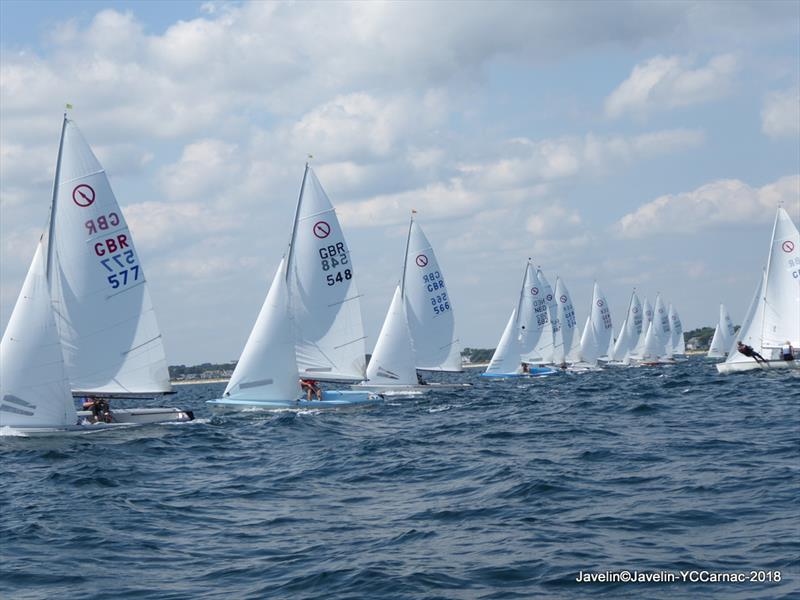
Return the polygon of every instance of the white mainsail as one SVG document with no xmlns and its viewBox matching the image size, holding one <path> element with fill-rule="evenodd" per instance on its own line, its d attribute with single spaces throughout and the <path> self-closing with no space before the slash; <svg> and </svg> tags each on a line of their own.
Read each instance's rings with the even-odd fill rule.
<svg viewBox="0 0 800 600">
<path fill-rule="evenodd" d="M 45 270 L 45 260 L 42 241 L 40 241 L 0 344 L 0 427 L 22 427 L 61 428 L 77 424 L 77 416 L 64 364 L 60 340 L 55 324 Z"/>
<path fill-rule="evenodd" d="M 294 336 L 289 312 L 284 258 L 280 263 L 256 321 L 224 393 L 225 397 L 265 400 L 295 400 L 299 391 Z"/>
<path fill-rule="evenodd" d="M 421 228 L 412 218 L 409 231 L 406 254 L 403 288 L 406 301 L 408 325 L 414 345 L 416 360 L 416 368 L 424 370 L 461 372 L 462 371 L 459 341 L 456 337 L 452 298 L 446 286 L 443 274 L 431 245 Z"/>
<path fill-rule="evenodd" d="M 685 355 L 685 343 L 682 325 L 679 314 L 672 304 L 670 302 L 668 309 L 668 315 L 670 326 L 670 354 L 675 355 Z"/>
<path fill-rule="evenodd" d="M 648 327 L 653 319 L 653 308 L 646 296 L 642 308 L 642 314 L 640 334 L 636 343 L 630 353 L 630 357 L 637 358 L 641 357 L 644 353 L 645 341 Z"/>
<path fill-rule="evenodd" d="M 800 347 L 800 232 L 783 208 L 779 207 L 776 215 L 767 266 L 763 300 L 764 306 L 764 315 L 761 333 L 762 340 L 761 347 L 771 354 L 773 349 L 779 349 L 788 341 L 793 347 Z"/>
<path fill-rule="evenodd" d="M 619 336 L 614 347 L 613 360 L 621 361 L 635 349 L 642 332 L 642 306 L 634 289 L 632 293 L 626 318 L 620 330 Z"/>
<path fill-rule="evenodd" d="M 557 307 L 557 318 L 554 322 L 554 341 L 553 360 L 556 364 L 560 364 L 573 357 L 574 335 L 577 322 L 573 305 L 569 292 L 559 276 L 556 281 L 555 294 L 555 300 Z"/>
<path fill-rule="evenodd" d="M 57 164 L 53 206 L 51 210 L 46 265 L 56 324 L 62 344 L 65 365 L 72 391 L 77 394 L 159 394 L 171 391 L 163 343 L 142 267 L 129 230 L 105 172 L 73 121 L 65 117 Z"/>
<path fill-rule="evenodd" d="M 525 362 L 536 363 L 550 363 L 553 359 L 553 320 L 556 315 L 556 310 L 552 288 L 540 268 L 535 273 L 536 286 L 531 290 L 534 298 L 533 304 L 536 326 L 539 330 L 538 339 L 533 349 L 528 356 L 524 357 Z"/>
<path fill-rule="evenodd" d="M 720 320 L 721 332 L 724 336 L 725 343 L 723 347 L 727 350 L 733 342 L 735 338 L 736 332 L 733 322 L 724 304 L 720 304 Z"/>
<path fill-rule="evenodd" d="M 591 322 L 591 335 L 593 339 L 593 351 L 588 355 L 584 353 L 583 359 L 589 362 L 594 362 L 607 351 L 611 342 L 613 330 L 613 325 L 607 300 L 598 283 L 595 281 L 593 289 L 592 306 L 590 314 Z"/>
<path fill-rule="evenodd" d="M 670 322 L 668 312 L 659 293 L 657 295 L 653 311 L 654 335 L 658 341 L 659 349 L 659 355 L 663 357 L 667 357 L 671 356 L 671 349 L 670 345 L 671 335 Z"/>
<path fill-rule="evenodd" d="M 321 380 L 344 381 L 360 381 L 365 379 L 365 339 L 361 315 L 360 298 L 356 285 L 351 257 L 334 208 L 311 167 L 306 165 L 295 217 L 287 264 L 287 276 L 290 312 L 294 322 L 297 365 L 301 376 Z"/>
<path fill-rule="evenodd" d="M 397 286 L 374 350 L 367 368 L 367 378 L 370 383 L 408 385 L 417 385 L 414 351 L 406 318 L 405 302 L 402 293 L 401 286 Z"/>
</svg>

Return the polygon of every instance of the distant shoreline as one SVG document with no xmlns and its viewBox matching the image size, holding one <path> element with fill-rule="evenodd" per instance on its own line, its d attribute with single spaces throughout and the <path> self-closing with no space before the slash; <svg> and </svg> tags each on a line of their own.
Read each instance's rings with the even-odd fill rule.
<svg viewBox="0 0 800 600">
<path fill-rule="evenodd" d="M 212 378 L 210 379 L 203 379 L 181 380 L 173 380 L 169 382 L 174 386 L 179 385 L 189 385 L 207 383 L 224 383 L 230 380 L 226 378 Z"/>
</svg>

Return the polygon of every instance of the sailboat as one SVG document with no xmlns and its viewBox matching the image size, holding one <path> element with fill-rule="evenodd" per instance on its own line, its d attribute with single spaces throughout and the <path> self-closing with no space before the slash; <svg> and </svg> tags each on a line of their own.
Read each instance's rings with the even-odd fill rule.
<svg viewBox="0 0 800 600">
<path fill-rule="evenodd" d="M 162 341 L 143 271 L 131 235 L 104 170 L 72 120 L 64 114 L 48 226 L 39 244 L 7 329 L 0 344 L 2 392 L 0 399 L 0 425 L 36 432 L 103 429 L 109 426 L 193 420 L 193 412 L 172 408 L 111 409 L 109 399 L 151 397 L 172 392 Z M 90 397 L 96 411 L 75 411 L 72 395 Z"/>
<path fill-rule="evenodd" d="M 795 351 L 794 359 L 784 360 L 780 356 L 782 347 L 789 345 L 796 349 L 800 346 L 800 233 L 783 207 L 778 207 L 775 219 L 767 264 L 743 323 L 730 348 L 726 361 L 716 365 L 719 372 L 723 374 L 760 369 L 798 369 L 800 364 Z M 765 359 L 762 363 L 737 351 L 737 342 L 750 346 Z"/>
<path fill-rule="evenodd" d="M 557 277 L 555 289 L 556 317 L 553 321 L 554 342 L 553 347 L 553 363 L 563 368 L 568 362 L 577 362 L 578 347 L 574 342 L 574 337 L 577 321 L 572 301 L 568 289 L 561 278 Z"/>
<path fill-rule="evenodd" d="M 360 307 L 360 296 L 356 288 L 352 260 L 334 208 L 311 167 L 306 164 L 296 209 L 288 253 L 280 263 L 255 324 L 222 398 L 208 401 L 212 406 L 237 409 L 334 408 L 380 401 L 380 397 L 367 391 L 323 390 L 320 399 L 300 401 L 298 378 L 337 382 L 365 380 L 365 346 Z"/>
<path fill-rule="evenodd" d="M 431 244 L 412 214 L 407 241 L 402 282 L 404 296 L 406 300 L 406 312 L 410 334 L 414 344 L 416 369 L 425 371 L 462 372 L 459 340 L 456 335 L 453 300 L 445 283 L 444 275 Z"/>
<path fill-rule="evenodd" d="M 391 395 L 419 395 L 433 387 L 468 387 L 472 384 L 455 384 L 425 383 L 417 373 L 417 369 L 445 371 L 459 371 L 461 367 L 460 354 L 455 337 L 452 301 L 432 247 L 414 217 L 416 211 L 412 211 L 406 242 L 401 280 L 396 289 L 367 369 L 367 380 L 353 388 L 370 389 Z M 414 324 L 414 335 L 409 325 L 409 316 Z"/>
<path fill-rule="evenodd" d="M 672 303 L 669 303 L 668 308 L 668 315 L 670 326 L 670 342 L 669 340 L 670 353 L 673 357 L 678 356 L 685 357 L 685 343 L 682 325 L 677 309 L 675 309 Z"/>
<path fill-rule="evenodd" d="M 596 281 L 593 290 L 591 309 L 586 321 L 577 351 L 578 360 L 572 366 L 573 371 L 577 368 L 583 370 L 595 368 L 600 357 L 606 355 L 609 347 L 613 329 L 612 321 L 606 298 Z"/>
<path fill-rule="evenodd" d="M 735 338 L 735 329 L 732 321 L 724 304 L 720 304 L 719 319 L 717 324 L 706 356 L 709 358 L 726 358 Z"/>
<path fill-rule="evenodd" d="M 673 363 L 671 342 L 672 334 L 668 310 L 665 306 L 660 294 L 657 294 L 653 310 L 653 318 L 645 335 L 645 340 L 641 355 L 637 357 L 640 364 L 652 366 Z"/>
<path fill-rule="evenodd" d="M 611 355 L 612 364 L 627 364 L 630 360 L 630 355 L 636 346 L 641 335 L 643 316 L 641 304 L 635 290 L 631 294 L 628 310 L 625 319 L 622 325 Z"/>
<path fill-rule="evenodd" d="M 537 341 L 533 344 L 533 350 L 522 357 L 523 362 L 532 365 L 545 365 L 553 362 L 553 344 L 554 340 L 553 323 L 556 317 L 556 309 L 552 287 L 549 283 L 541 269 L 537 267 L 535 282 L 535 287 L 530 290 L 533 297 L 533 306 L 535 321 L 532 326 L 538 331 L 534 334 Z"/>
<path fill-rule="evenodd" d="M 634 363 L 641 358 L 644 352 L 646 336 L 649 325 L 653 319 L 653 309 L 649 300 L 646 296 L 642 306 L 641 330 L 638 339 L 631 350 L 628 355 L 628 363 Z"/>
<path fill-rule="evenodd" d="M 554 369 L 532 367 L 525 359 L 536 347 L 542 332 L 540 317 L 542 311 L 537 312 L 536 300 L 540 293 L 537 275 L 534 271 L 530 259 L 527 260 L 517 301 L 489 364 L 482 377 L 497 378 L 524 377 L 549 375 L 555 373 Z"/>
</svg>

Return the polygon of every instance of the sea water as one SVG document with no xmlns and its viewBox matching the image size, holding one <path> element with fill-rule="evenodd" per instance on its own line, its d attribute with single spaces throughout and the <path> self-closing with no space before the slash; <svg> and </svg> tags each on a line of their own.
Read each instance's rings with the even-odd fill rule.
<svg viewBox="0 0 800 600">
<path fill-rule="evenodd" d="M 670 367 L 623 368 L 526 380 L 484 381 L 472 372 L 438 379 L 472 381 L 474 388 L 431 390 L 424 398 L 394 399 L 379 407 L 346 411 L 248 412 L 213 416 L 203 402 L 219 396 L 225 384 L 181 385 L 170 403 L 194 410 L 199 419 L 189 424 L 151 426 L 78 437 L 37 439 L 0 437 L 0 597 L 9 598 L 567 598 L 603 595 L 616 598 L 797 598 L 800 593 L 800 485 L 800 380 L 796 374 L 758 372 L 720 377 L 711 363 L 695 358 Z M 644 574 L 769 572 L 773 581 L 638 583 L 575 581 L 583 575 L 624 572 Z"/>
</svg>

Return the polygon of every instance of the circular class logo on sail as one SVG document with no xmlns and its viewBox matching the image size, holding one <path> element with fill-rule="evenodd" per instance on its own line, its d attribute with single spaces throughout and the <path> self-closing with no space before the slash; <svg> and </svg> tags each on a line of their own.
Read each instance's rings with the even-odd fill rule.
<svg viewBox="0 0 800 600">
<path fill-rule="evenodd" d="M 320 239 L 325 239 L 330 235 L 331 231 L 331 226 L 327 222 L 323 221 L 319 221 L 314 224 L 313 228 L 313 232 L 316 237 Z"/>
<path fill-rule="evenodd" d="M 782 248 L 784 252 L 789 253 L 790 253 L 795 249 L 795 245 L 792 241 L 788 240 L 782 244 Z"/>
<path fill-rule="evenodd" d="M 632 310 L 632 311 L 634 314 L 638 314 L 639 310 L 639 308 L 638 307 L 634 307 Z"/>
<path fill-rule="evenodd" d="M 546 299 L 549 302 L 553 300 L 553 295 L 551 294 L 547 294 Z"/>
<path fill-rule="evenodd" d="M 562 303 L 566 303 L 567 301 L 567 297 L 566 295 L 562 295 L 560 296 L 560 300 Z"/>
<path fill-rule="evenodd" d="M 92 187 L 86 184 L 80 184 L 73 189 L 72 196 L 73 200 L 78 207 L 87 207 L 94 203 L 95 197 L 95 192 Z"/>
<path fill-rule="evenodd" d="M 539 291 L 540 290 L 536 287 L 532 287 L 530 291 L 532 295 L 538 295 Z"/>
<path fill-rule="evenodd" d="M 421 254 L 416 257 L 415 261 L 418 267 L 422 268 L 426 267 L 428 263 L 428 259 L 426 255 L 422 254 Z"/>
<path fill-rule="evenodd" d="M 600 307 L 604 306 L 604 303 L 602 299 L 598 299 L 597 302 L 597 306 Z"/>
</svg>

